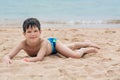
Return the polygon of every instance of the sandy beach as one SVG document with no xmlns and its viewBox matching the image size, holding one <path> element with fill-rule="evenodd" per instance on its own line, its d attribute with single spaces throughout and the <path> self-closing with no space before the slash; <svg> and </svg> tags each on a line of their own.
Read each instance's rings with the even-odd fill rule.
<svg viewBox="0 0 120 80">
<path fill-rule="evenodd" d="M 102 48 L 96 53 L 87 54 L 82 58 L 78 59 L 66 58 L 63 56 L 57 55 L 53 55 L 45 57 L 46 58 L 42 61 L 31 63 L 22 61 L 23 58 L 27 56 L 25 52 L 23 51 L 21 51 L 12 61 L 14 62 L 10 65 L 7 65 L 3 64 L 1 60 L 0 61 L 0 80 L 120 80 L 120 28 L 42 28 L 42 37 L 46 38 L 49 37 L 56 37 L 64 43 L 68 44 L 67 43 L 79 41 L 89 40 L 99 45 Z M 17 44 L 22 40 L 24 39 L 24 36 L 22 34 L 22 28 L 16 26 L 19 26 L 17 25 L 13 25 L 17 27 L 0 27 L 0 59 L 6 54 Z M 12 26 L 10 25 L 9 25 L 7 26 Z"/>
</svg>

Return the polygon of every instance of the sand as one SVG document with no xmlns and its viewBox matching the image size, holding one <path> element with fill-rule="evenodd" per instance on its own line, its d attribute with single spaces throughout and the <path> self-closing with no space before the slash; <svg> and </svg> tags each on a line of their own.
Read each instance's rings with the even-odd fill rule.
<svg viewBox="0 0 120 80">
<path fill-rule="evenodd" d="M 11 61 L 14 62 L 10 65 L 6 65 L 0 61 L 0 80 L 120 80 L 120 28 L 43 28 L 42 31 L 42 37 L 46 38 L 49 37 L 56 37 L 64 43 L 68 44 L 67 43 L 79 41 L 90 40 L 95 43 L 99 45 L 102 48 L 96 53 L 86 54 L 85 56 L 79 59 L 66 58 L 62 56 L 54 55 L 48 56 L 42 61 L 36 62 L 32 62 L 30 63 L 22 61 L 23 58 L 27 56 L 24 51 L 22 51 Z M 18 27 L 0 27 L 0 59 L 2 59 L 5 54 L 6 54 L 16 45 L 22 40 L 24 39 L 24 36 L 22 34 L 22 29 Z"/>
</svg>

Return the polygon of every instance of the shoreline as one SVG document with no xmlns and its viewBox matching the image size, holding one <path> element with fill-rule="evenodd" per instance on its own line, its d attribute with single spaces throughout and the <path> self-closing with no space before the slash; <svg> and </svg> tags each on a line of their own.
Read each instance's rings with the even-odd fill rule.
<svg viewBox="0 0 120 80">
<path fill-rule="evenodd" d="M 56 21 L 40 21 L 41 25 L 41 26 L 47 28 L 47 27 L 51 28 L 49 27 L 55 28 L 56 27 L 61 28 L 59 27 L 70 28 L 119 28 L 120 26 L 120 24 L 118 23 L 113 22 L 105 23 L 99 23 L 101 22 L 97 23 L 88 21 L 90 22 L 76 22 L 70 21 L 66 22 Z M 0 27 L 21 27 L 23 23 L 23 20 L 19 20 L 13 19 L 15 20 L 11 20 L 7 19 L 9 20 L 0 20 Z M 119 23 L 119 20 L 118 21 Z"/>
<path fill-rule="evenodd" d="M 73 20 L 75 19 L 71 20 L 73 19 L 69 20 L 66 20 L 62 19 L 64 20 L 58 19 L 52 19 L 54 20 L 50 19 L 52 20 L 46 19 L 44 20 L 38 17 L 37 18 L 38 20 L 43 23 L 48 24 L 120 24 L 120 18 L 116 19 L 118 18 L 108 19 L 110 18 L 106 19 L 83 19 Z M 11 23 L 16 22 L 14 23 L 18 22 L 22 22 L 26 19 L 28 18 L 2 18 L 4 19 L 0 19 L 0 24 L 3 23 L 7 23 L 5 22 Z M 36 18 L 36 17 L 35 16 L 35 18 Z"/>
</svg>

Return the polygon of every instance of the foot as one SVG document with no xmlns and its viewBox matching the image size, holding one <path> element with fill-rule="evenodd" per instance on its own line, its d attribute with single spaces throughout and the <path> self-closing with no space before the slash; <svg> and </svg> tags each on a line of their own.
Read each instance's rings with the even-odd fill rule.
<svg viewBox="0 0 120 80">
<path fill-rule="evenodd" d="M 101 48 L 96 44 L 91 42 L 92 41 L 86 40 L 86 42 L 85 40 L 86 44 L 88 44 L 88 47 L 93 47 L 99 49 Z"/>
<path fill-rule="evenodd" d="M 84 51 L 82 52 L 85 53 L 97 53 L 99 51 L 97 49 L 93 48 L 81 48 L 80 50 Z"/>
<path fill-rule="evenodd" d="M 97 53 L 98 52 L 96 48 L 82 48 L 79 50 L 77 50 L 77 52 L 80 56 L 81 58 L 84 54 L 91 53 Z"/>
</svg>

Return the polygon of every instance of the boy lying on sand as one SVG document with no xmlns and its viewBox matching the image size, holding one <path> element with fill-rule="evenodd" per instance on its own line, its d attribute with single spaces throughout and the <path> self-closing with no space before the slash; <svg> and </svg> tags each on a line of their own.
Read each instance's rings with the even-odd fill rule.
<svg viewBox="0 0 120 80">
<path fill-rule="evenodd" d="M 89 41 L 81 42 L 75 42 L 67 45 L 63 44 L 60 40 L 56 38 L 52 38 L 44 39 L 41 37 L 40 38 L 41 32 L 40 22 L 35 18 L 29 18 L 25 20 L 23 24 L 23 33 L 26 39 L 20 42 L 16 47 L 12 49 L 12 51 L 8 53 L 8 54 L 3 57 L 3 62 L 7 63 L 5 64 L 10 64 L 12 63 L 11 59 L 16 55 L 20 52 L 19 51 L 23 49 L 29 56 L 32 56 L 28 58 L 24 58 L 23 60 L 29 62 L 34 62 L 43 60 L 45 56 L 47 56 L 51 54 L 56 54 L 57 52 L 67 57 L 76 58 L 80 58 L 86 53 L 96 53 L 99 48 L 100 50 L 100 47 L 93 43 Z"/>
</svg>

